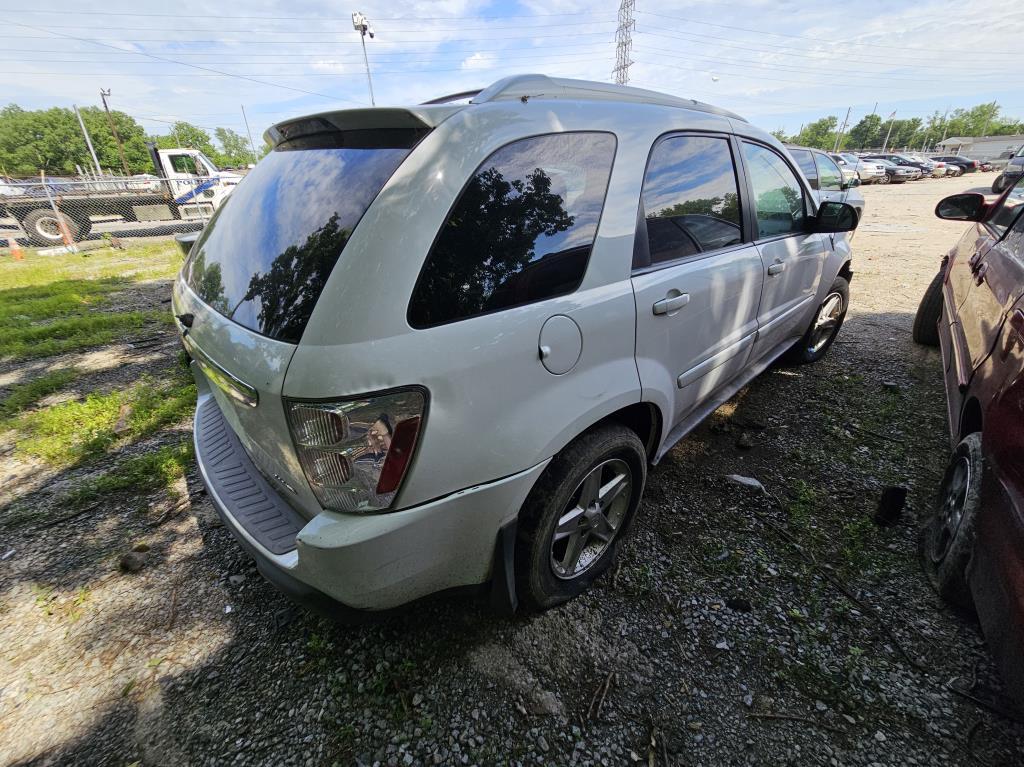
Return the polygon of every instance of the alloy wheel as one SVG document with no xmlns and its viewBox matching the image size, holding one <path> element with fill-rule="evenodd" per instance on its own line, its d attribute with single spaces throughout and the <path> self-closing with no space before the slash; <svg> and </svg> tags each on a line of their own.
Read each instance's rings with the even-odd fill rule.
<svg viewBox="0 0 1024 767">
<path fill-rule="evenodd" d="M 837 292 L 832 292 L 825 299 L 819 309 L 814 321 L 807 349 L 810 354 L 815 354 L 823 348 L 831 337 L 836 331 L 844 309 L 844 303 L 843 296 Z"/>
<path fill-rule="evenodd" d="M 620 531 L 630 503 L 633 482 L 631 469 L 625 461 L 616 458 L 607 460 L 594 467 L 579 484 L 559 519 L 552 535 L 550 550 L 550 565 L 555 576 L 564 580 L 575 578 L 593 566 L 606 551 Z"/>
<path fill-rule="evenodd" d="M 928 553 L 934 563 L 939 564 L 945 559 L 958 532 L 964 515 L 964 510 L 971 480 L 971 467 L 967 457 L 961 456 L 948 467 L 944 477 L 931 534 L 931 539 Z"/>
</svg>

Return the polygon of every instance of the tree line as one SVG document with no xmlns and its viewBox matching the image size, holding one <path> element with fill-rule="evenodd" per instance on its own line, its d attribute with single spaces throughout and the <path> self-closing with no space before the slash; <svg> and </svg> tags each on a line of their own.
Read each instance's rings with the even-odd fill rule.
<svg viewBox="0 0 1024 767">
<path fill-rule="evenodd" d="M 986 136 L 1024 134 L 1024 122 L 1003 116 L 997 102 L 991 102 L 968 108 L 959 108 L 946 113 L 936 111 L 926 118 L 912 118 L 890 119 L 873 113 L 862 118 L 840 138 L 839 148 L 850 150 L 881 148 L 889 132 L 888 147 L 929 149 L 945 138 L 957 136 Z M 789 136 L 782 129 L 771 132 L 783 142 L 823 149 L 832 150 L 840 130 L 839 118 L 835 116 L 827 116 L 804 125 L 798 133 Z"/>
<path fill-rule="evenodd" d="M 94 167 L 79 122 L 72 109 L 58 107 L 27 111 L 14 103 L 0 109 L 0 176 L 15 178 L 37 177 L 41 170 L 50 175 L 76 175 L 77 168 L 90 169 Z M 229 128 L 215 128 L 212 136 L 206 130 L 185 121 L 174 122 L 168 134 L 148 135 L 135 119 L 126 113 L 114 110 L 110 116 L 123 145 L 126 162 L 131 173 L 155 173 L 145 143 L 152 140 L 161 148 L 187 147 L 200 150 L 219 167 L 241 166 L 254 162 L 248 139 Z M 79 109 L 102 169 L 118 175 L 123 173 L 118 147 L 104 110 L 99 107 L 84 107 Z M 258 145 L 257 150 L 261 157 L 269 148 Z"/>
</svg>

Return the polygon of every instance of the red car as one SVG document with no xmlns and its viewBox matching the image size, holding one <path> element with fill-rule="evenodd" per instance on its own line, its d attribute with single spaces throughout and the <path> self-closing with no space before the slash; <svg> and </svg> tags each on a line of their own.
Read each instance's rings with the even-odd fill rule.
<svg viewBox="0 0 1024 767">
<path fill-rule="evenodd" d="M 1024 704 L 1024 436 L 1024 182 L 1020 181 L 991 203 L 981 194 L 958 194 L 945 198 L 935 207 L 938 218 L 974 222 L 946 258 L 922 300 L 914 323 L 914 340 L 940 347 L 947 395 L 948 414 L 953 451 L 942 482 L 935 509 L 921 530 L 921 550 L 926 572 L 939 594 L 950 602 L 976 611 L 984 634 L 1011 693 Z"/>
</svg>

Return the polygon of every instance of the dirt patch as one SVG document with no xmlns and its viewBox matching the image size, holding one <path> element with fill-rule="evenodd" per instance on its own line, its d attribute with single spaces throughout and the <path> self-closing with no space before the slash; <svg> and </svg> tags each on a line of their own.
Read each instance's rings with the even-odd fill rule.
<svg viewBox="0 0 1024 767">
<path fill-rule="evenodd" d="M 264 581 L 216 519 L 193 474 L 177 492 L 112 502 L 50 529 L 14 528 L 0 540 L 0 761 L 7 763 L 469 764 L 540 763 L 565 764 L 1014 764 L 1024 758 L 1023 729 L 951 692 L 947 683 L 957 677 L 980 693 L 1001 689 L 977 627 L 948 611 L 929 590 L 917 567 L 915 531 L 932 498 L 948 447 L 938 356 L 911 343 L 910 328 L 920 295 L 963 226 L 936 220 L 930 211 L 941 196 L 981 185 L 985 175 L 863 189 L 868 211 L 856 238 L 851 310 L 841 336 L 824 361 L 811 367 L 772 369 L 733 399 L 652 470 L 641 515 L 616 571 L 571 605 L 543 615 L 501 619 L 469 601 L 436 601 L 381 624 L 345 629 L 295 610 Z M 907 487 L 907 509 L 896 527 L 879 529 L 868 519 L 887 485 Z M 140 544 L 147 546 L 139 572 L 123 572 L 118 558 Z M 768 494 L 725 480 L 727 473 L 758 478 Z M 96 375 L 118 375 L 117 366 L 99 366 Z"/>
</svg>

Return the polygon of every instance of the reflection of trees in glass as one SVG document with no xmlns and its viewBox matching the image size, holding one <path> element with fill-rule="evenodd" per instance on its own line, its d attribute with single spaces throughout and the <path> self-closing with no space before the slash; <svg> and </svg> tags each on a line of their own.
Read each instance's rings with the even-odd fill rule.
<svg viewBox="0 0 1024 767">
<path fill-rule="evenodd" d="M 225 313 L 228 309 L 222 277 L 221 267 L 220 263 L 206 264 L 205 251 L 201 249 L 190 262 L 188 283 L 203 301 L 221 313 Z"/>
<path fill-rule="evenodd" d="M 303 244 L 290 246 L 274 259 L 267 273 L 253 275 L 250 281 L 247 292 L 240 303 L 259 298 L 259 326 L 263 334 L 285 341 L 297 342 L 334 265 L 350 234 L 350 229 L 340 227 L 336 212 L 324 225 L 309 235 Z"/>
<path fill-rule="evenodd" d="M 572 228 L 575 218 L 567 213 L 561 196 L 551 192 L 551 178 L 540 168 L 536 168 L 524 179 L 508 179 L 494 166 L 475 175 L 468 185 L 440 235 L 422 275 L 410 308 L 411 319 L 418 325 L 430 325 L 489 310 L 488 301 L 496 291 L 525 269 L 536 256 L 536 244 L 543 235 L 552 236 Z M 554 254 L 541 254 L 549 258 Z"/>
<path fill-rule="evenodd" d="M 732 191 L 721 196 L 691 199 L 656 211 L 653 216 L 663 218 L 668 218 L 692 214 L 713 216 L 734 223 L 738 224 L 740 219 L 738 195 Z"/>
</svg>

